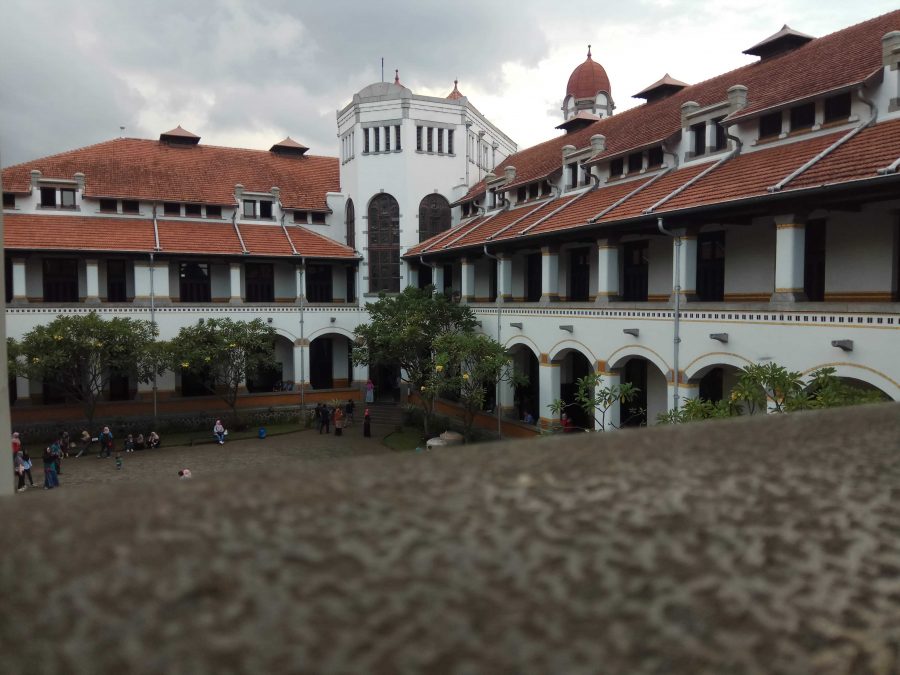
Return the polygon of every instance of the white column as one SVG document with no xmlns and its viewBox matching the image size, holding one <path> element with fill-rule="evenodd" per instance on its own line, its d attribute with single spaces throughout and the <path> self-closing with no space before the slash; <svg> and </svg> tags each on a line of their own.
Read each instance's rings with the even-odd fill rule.
<svg viewBox="0 0 900 675">
<path fill-rule="evenodd" d="M 241 281 L 241 263 L 234 263 L 230 263 L 230 302 L 233 304 L 239 304 L 242 302 Z"/>
<path fill-rule="evenodd" d="M 13 302 L 27 302 L 27 268 L 25 259 L 12 259 L 12 290 Z"/>
<path fill-rule="evenodd" d="M 617 400 L 609 409 L 606 414 L 605 423 L 605 431 L 611 431 L 619 428 L 621 421 L 621 405 Z M 621 380 L 620 373 L 611 371 L 605 372 L 601 369 L 597 369 L 602 378 L 600 383 L 600 387 L 611 388 L 621 385 Z M 599 430 L 601 426 L 599 420 L 595 424 L 595 429 Z M 599 411 L 594 418 L 601 418 Z"/>
<path fill-rule="evenodd" d="M 597 241 L 598 285 L 596 300 L 597 304 L 607 304 L 620 296 L 619 284 L 619 256 L 618 245 L 609 239 L 601 239 Z"/>
<path fill-rule="evenodd" d="M 679 409 L 683 407 L 685 400 L 691 399 L 695 399 L 699 397 L 699 383 L 690 383 L 682 381 L 679 385 L 677 390 L 679 405 Z M 667 384 L 667 409 L 671 409 L 673 399 L 675 392 L 675 386 L 670 380 Z M 648 419 L 648 426 L 655 420 Z M 684 380 L 682 372 L 682 380 Z"/>
<path fill-rule="evenodd" d="M 412 287 L 417 288 L 419 284 L 419 266 L 407 263 L 406 270 L 407 268 L 407 287 Z"/>
<path fill-rule="evenodd" d="M 438 264 L 432 268 L 432 284 L 437 292 L 442 293 L 444 289 L 444 269 L 442 265 Z"/>
<path fill-rule="evenodd" d="M 680 235 L 681 243 L 680 247 L 673 242 L 673 260 L 680 254 L 680 279 L 675 279 L 675 284 L 680 286 L 683 299 L 692 300 L 696 298 L 697 252 L 697 233 L 682 232 Z M 673 279 L 675 267 L 673 265 Z"/>
<path fill-rule="evenodd" d="M 546 246 L 541 248 L 542 256 L 542 280 L 541 278 L 542 289 L 541 302 L 555 302 L 559 301 L 559 249 L 556 247 Z"/>
<path fill-rule="evenodd" d="M 775 291 L 771 297 L 772 301 L 788 302 L 805 300 L 804 283 L 805 251 L 805 224 L 795 222 L 795 217 L 791 214 L 775 217 L 776 225 L 776 253 L 775 276 Z"/>
<path fill-rule="evenodd" d="M 475 301 L 475 265 L 473 260 L 468 258 L 463 258 L 461 262 L 461 302 L 467 303 Z"/>
<path fill-rule="evenodd" d="M 502 417 L 515 417 L 515 388 L 510 381 L 502 381 L 499 386 L 499 403 Z"/>
<path fill-rule="evenodd" d="M 134 261 L 134 300 L 137 302 L 144 302 L 149 301 L 151 293 L 150 272 L 151 269 L 149 261 L 142 261 Z"/>
<path fill-rule="evenodd" d="M 301 302 L 305 298 L 304 285 L 304 269 L 302 265 L 296 265 L 295 270 L 296 302 Z"/>
<path fill-rule="evenodd" d="M 537 412 L 540 417 L 540 425 L 545 428 L 549 428 L 558 421 L 558 417 L 551 412 L 550 406 L 554 400 L 560 398 L 560 386 L 561 376 L 559 364 L 549 362 L 547 354 L 541 354 L 539 373 L 539 408 Z"/>
<path fill-rule="evenodd" d="M 85 303 L 100 303 L 99 292 L 99 265 L 97 259 L 89 259 L 85 261 L 86 269 L 86 290 Z"/>
<path fill-rule="evenodd" d="M 298 338 L 294 343 L 293 356 L 294 364 L 295 390 L 299 391 L 301 387 L 309 388 L 308 386 L 310 373 L 309 360 L 309 341 L 305 339 L 302 341 Z"/>
<path fill-rule="evenodd" d="M 170 287 L 169 262 L 155 262 L 153 267 L 152 286 L 155 304 L 170 302 Z"/>
<path fill-rule="evenodd" d="M 498 253 L 498 292 L 501 302 L 512 302 L 513 298 L 512 287 L 512 259 L 510 255 L 506 253 Z"/>
</svg>

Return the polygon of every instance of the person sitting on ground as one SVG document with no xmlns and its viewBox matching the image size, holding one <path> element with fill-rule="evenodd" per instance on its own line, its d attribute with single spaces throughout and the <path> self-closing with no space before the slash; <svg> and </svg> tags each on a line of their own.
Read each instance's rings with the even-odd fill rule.
<svg viewBox="0 0 900 675">
<path fill-rule="evenodd" d="M 127 438 L 125 442 L 124 447 L 126 453 L 133 453 L 135 449 L 135 443 L 132 434 L 128 434 Z"/>
<path fill-rule="evenodd" d="M 147 447 L 150 449 L 156 449 L 160 447 L 161 443 L 159 435 L 155 431 L 151 431 L 147 439 Z"/>
<path fill-rule="evenodd" d="M 219 445 L 224 445 L 225 439 L 226 430 L 220 419 L 217 419 L 213 429 L 213 433 Z"/>
<path fill-rule="evenodd" d="M 535 419 L 533 415 L 529 412 L 526 412 L 523 421 L 526 424 L 532 425 L 535 424 Z"/>
<path fill-rule="evenodd" d="M 135 448 L 141 450 L 145 448 L 145 440 L 143 434 L 139 433 L 135 439 Z"/>
<path fill-rule="evenodd" d="M 190 469 L 185 468 L 178 471 L 178 475 L 180 479 L 184 480 L 192 478 L 192 474 Z"/>
</svg>

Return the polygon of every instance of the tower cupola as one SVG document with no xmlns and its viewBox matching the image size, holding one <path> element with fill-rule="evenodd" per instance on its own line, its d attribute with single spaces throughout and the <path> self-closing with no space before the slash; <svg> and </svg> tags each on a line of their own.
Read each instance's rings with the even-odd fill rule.
<svg viewBox="0 0 900 675">
<path fill-rule="evenodd" d="M 567 84 L 565 96 L 562 107 L 564 120 L 568 120 L 581 112 L 586 112 L 603 118 L 611 115 L 614 108 L 609 79 L 603 66 L 592 60 L 591 45 L 588 45 L 587 58 L 572 71 Z"/>
</svg>

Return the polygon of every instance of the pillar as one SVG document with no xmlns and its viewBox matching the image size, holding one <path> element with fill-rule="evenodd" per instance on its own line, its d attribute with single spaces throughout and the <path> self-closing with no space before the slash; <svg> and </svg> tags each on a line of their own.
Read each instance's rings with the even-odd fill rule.
<svg viewBox="0 0 900 675">
<path fill-rule="evenodd" d="M 606 412 L 604 431 L 611 431 L 619 428 L 621 420 L 621 404 L 616 400 Z M 611 389 L 620 385 L 621 381 L 620 373 L 611 371 L 606 371 L 603 363 L 599 363 L 597 371 L 602 378 L 599 386 Z M 600 431 L 601 425 L 598 420 L 595 424 L 595 429 Z M 603 418 L 599 411 L 595 414 L 595 418 Z"/>
<path fill-rule="evenodd" d="M 86 269 L 86 284 L 85 303 L 100 303 L 99 290 L 99 262 L 95 259 L 88 259 L 85 261 Z"/>
<path fill-rule="evenodd" d="M 432 285 L 438 293 L 443 293 L 444 289 L 444 269 L 442 265 L 438 264 L 432 268 Z"/>
<path fill-rule="evenodd" d="M 407 273 L 407 287 L 418 288 L 419 284 L 419 266 L 407 263 L 406 267 Z"/>
<path fill-rule="evenodd" d="M 601 239 L 597 241 L 598 285 L 596 297 L 597 304 L 607 304 L 611 301 L 618 299 L 620 294 L 619 285 L 619 252 L 617 243 L 613 240 L 607 239 Z"/>
<path fill-rule="evenodd" d="M 305 297 L 304 288 L 304 269 L 302 265 L 296 265 L 295 270 L 295 278 L 296 300 L 297 303 L 302 302 Z"/>
<path fill-rule="evenodd" d="M 515 388 L 510 381 L 506 380 L 499 383 L 499 403 L 501 416 L 506 417 L 515 417 Z"/>
<path fill-rule="evenodd" d="M 550 407 L 554 400 L 560 398 L 560 385 L 561 379 L 560 364 L 551 362 L 548 354 L 541 354 L 539 368 L 539 407 L 538 413 L 541 427 L 549 428 L 558 421 L 558 417 L 551 412 Z"/>
<path fill-rule="evenodd" d="M 152 283 L 151 287 L 154 297 L 155 304 L 166 303 L 170 302 L 170 289 L 169 262 L 155 262 L 152 269 Z"/>
<path fill-rule="evenodd" d="M 775 276 L 775 290 L 771 298 L 772 301 L 790 302 L 807 300 L 804 289 L 805 245 L 805 224 L 797 223 L 793 213 L 775 217 L 776 227 L 776 253 Z"/>
<path fill-rule="evenodd" d="M 12 298 L 13 302 L 27 302 L 27 274 L 26 259 L 22 258 L 14 258 L 12 261 Z"/>
<path fill-rule="evenodd" d="M 241 281 L 241 263 L 232 262 L 234 263 L 230 263 L 230 303 L 234 304 L 238 304 L 242 303 Z"/>
<path fill-rule="evenodd" d="M 308 386 L 310 373 L 309 350 L 309 340 L 304 338 L 303 340 L 298 339 L 294 341 L 293 358 L 293 362 L 295 382 L 295 390 L 303 389 L 308 390 Z"/>
<path fill-rule="evenodd" d="M 542 256 L 542 277 L 541 281 L 542 287 L 541 302 L 555 302 L 559 301 L 559 251 L 558 247 L 545 246 L 541 248 Z"/>
<path fill-rule="evenodd" d="M 685 381 L 683 370 L 681 376 L 681 381 L 677 388 L 678 404 L 679 409 L 683 407 L 685 400 L 696 399 L 699 397 L 699 383 Z M 674 403 L 674 397 L 676 393 L 675 385 L 670 380 L 667 384 L 667 409 L 672 410 Z M 648 419 L 648 426 L 652 420 Z"/>
<path fill-rule="evenodd" d="M 467 303 L 475 301 L 475 268 L 474 261 L 470 258 L 463 258 L 461 262 L 461 302 Z"/>
<path fill-rule="evenodd" d="M 688 300 L 696 299 L 697 254 L 698 250 L 696 232 L 683 232 L 679 236 L 682 244 L 678 247 L 673 240 L 673 264 L 678 256 L 680 260 L 678 265 L 673 265 L 673 274 L 674 284 L 680 287 L 680 291 L 683 299 Z M 676 266 L 680 266 L 680 278 L 674 279 L 674 271 Z"/>
<path fill-rule="evenodd" d="M 512 302 L 513 298 L 512 287 L 512 257 L 507 253 L 498 253 L 498 293 L 501 302 Z"/>
</svg>

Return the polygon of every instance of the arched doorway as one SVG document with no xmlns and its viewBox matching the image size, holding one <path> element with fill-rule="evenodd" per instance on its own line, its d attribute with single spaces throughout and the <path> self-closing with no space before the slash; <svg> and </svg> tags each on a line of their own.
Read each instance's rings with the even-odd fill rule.
<svg viewBox="0 0 900 675">
<path fill-rule="evenodd" d="M 312 389 L 334 389 L 350 387 L 352 383 L 352 343 L 348 337 L 338 334 L 326 334 L 315 338 L 311 341 L 309 349 L 310 385 Z"/>
<path fill-rule="evenodd" d="M 668 410 L 668 383 L 665 375 L 651 360 L 638 356 L 633 356 L 617 364 L 617 370 L 620 375 L 620 384 L 630 384 L 638 390 L 636 396 L 628 403 L 620 404 L 619 419 L 619 427 L 637 427 L 655 424 L 657 415 Z"/>
<path fill-rule="evenodd" d="M 516 419 L 523 420 L 528 413 L 537 420 L 540 416 L 540 382 L 540 365 L 538 357 L 526 345 L 518 344 L 510 348 L 515 374 L 527 377 L 527 383 L 516 387 L 514 393 L 514 408 Z"/>
<path fill-rule="evenodd" d="M 567 349 L 557 355 L 554 360 L 560 364 L 560 389 L 559 398 L 567 405 L 564 410 L 574 427 L 589 429 L 594 429 L 594 419 L 578 405 L 575 396 L 577 389 L 577 381 L 592 372 L 591 362 L 585 355 L 574 349 Z"/>
<path fill-rule="evenodd" d="M 369 291 L 375 293 L 382 291 L 389 292 L 399 292 L 400 286 L 399 206 L 397 201 L 391 194 L 381 193 L 371 200 L 368 211 L 368 251 Z"/>
<path fill-rule="evenodd" d="M 421 242 L 449 229 L 451 224 L 451 212 L 448 200 L 440 194 L 434 193 L 425 196 L 421 201 L 419 207 L 419 241 Z"/>
<path fill-rule="evenodd" d="M 275 366 L 272 368 L 260 369 L 255 372 L 248 372 L 246 376 L 246 386 L 249 393 L 281 391 L 289 391 L 293 389 L 294 378 L 293 357 L 293 342 L 284 336 L 277 335 L 273 344 Z"/>
</svg>

